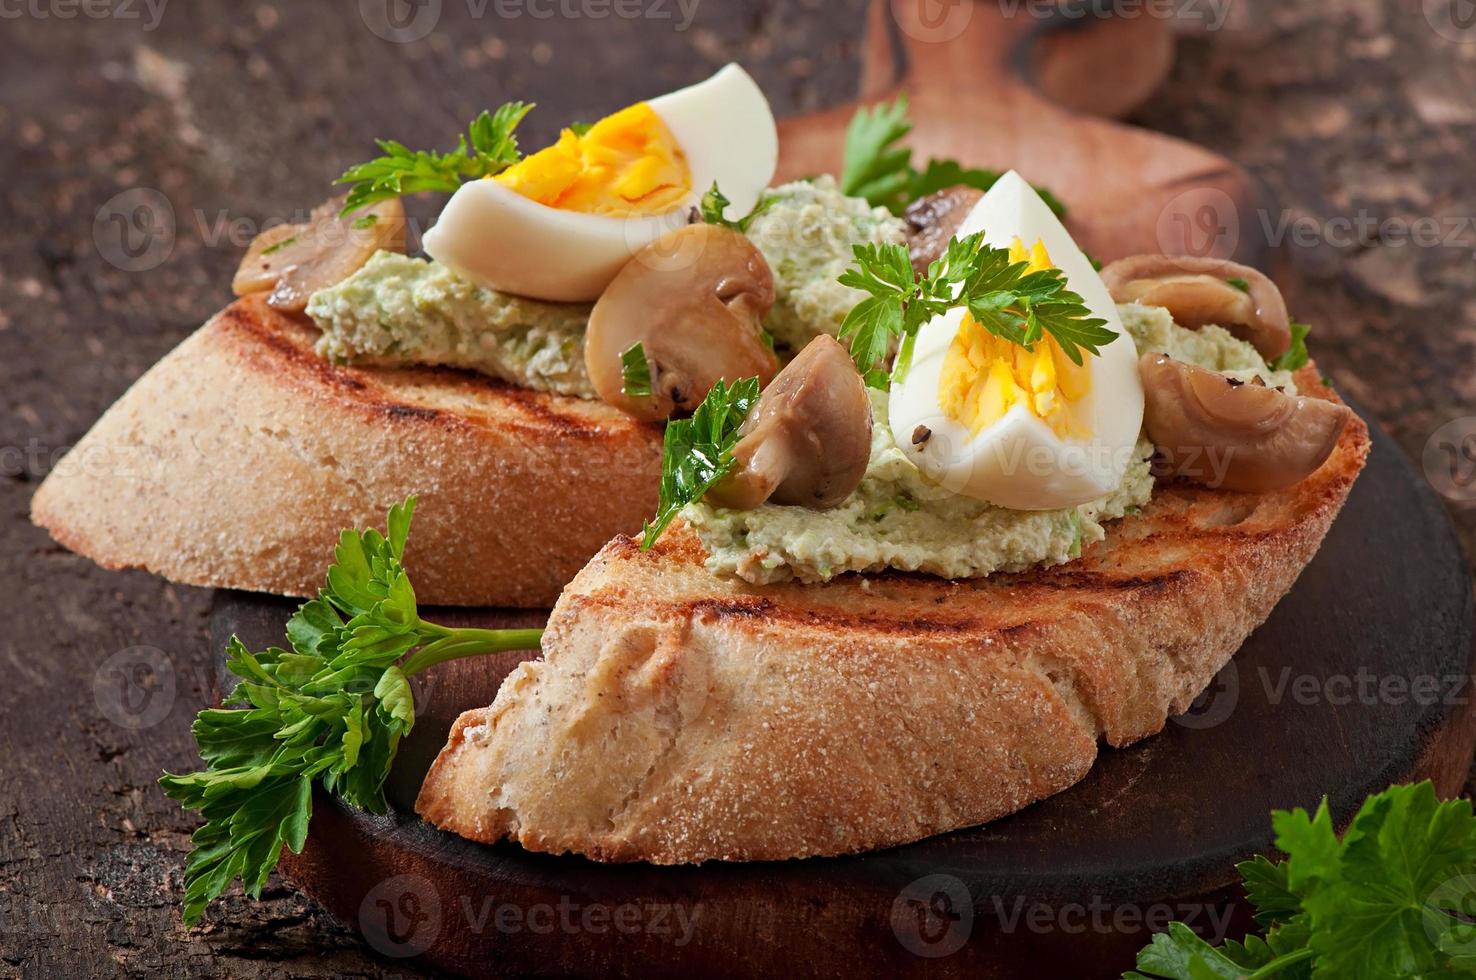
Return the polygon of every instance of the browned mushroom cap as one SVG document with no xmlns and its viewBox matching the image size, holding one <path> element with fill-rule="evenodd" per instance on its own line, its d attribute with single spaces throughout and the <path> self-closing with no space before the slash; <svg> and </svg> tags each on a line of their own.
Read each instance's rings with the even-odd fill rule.
<svg viewBox="0 0 1476 980">
<path fill-rule="evenodd" d="M 317 207 L 306 224 L 274 226 L 254 238 L 233 280 L 232 289 L 239 296 L 270 290 L 267 303 L 286 312 L 302 312 L 313 292 L 338 284 L 363 266 L 377 250 L 404 251 L 406 218 L 399 198 L 382 201 L 345 217 L 339 217 L 345 199 L 340 196 Z"/>
<path fill-rule="evenodd" d="M 854 491 L 865 474 L 870 454 L 872 418 L 865 384 L 846 350 L 834 339 L 824 334 L 811 341 L 765 390 L 740 430 L 741 438 L 734 450 L 735 469 L 707 494 L 715 504 L 736 509 L 753 509 L 766 501 L 821 510 L 838 505 Z"/>
<path fill-rule="evenodd" d="M 1314 472 L 1329 457 L 1352 413 L 1346 406 L 1323 400 L 1295 396 L 1257 383 L 1243 383 L 1208 370 L 1175 361 L 1163 354 L 1147 353 L 1139 361 L 1145 396 L 1145 428 L 1158 450 L 1164 471 L 1211 487 L 1260 492 L 1288 487 Z"/>
<path fill-rule="evenodd" d="M 903 214 L 907 229 L 909 251 L 914 269 L 919 274 L 925 274 L 928 265 L 942 255 L 964 219 L 982 197 L 983 191 L 958 184 L 919 199 L 908 206 Z"/>
<path fill-rule="evenodd" d="M 761 253 L 745 236 L 719 225 L 694 224 L 677 228 L 636 253 L 614 278 L 593 307 L 585 340 L 585 361 L 593 386 L 603 400 L 640 419 L 654 421 L 697 408 L 718 380 L 758 376 L 763 384 L 773 377 L 779 362 L 764 340 L 761 322 L 776 298 L 771 270 Z M 639 342 L 650 368 L 651 395 L 633 395 L 625 393 L 622 354 Z"/>
<path fill-rule="evenodd" d="M 1271 280 L 1253 268 L 1225 260 L 1210 258 L 1149 255 L 1122 258 L 1106 266 L 1100 273 L 1114 300 L 1119 303 L 1136 302 L 1168 309 L 1177 324 L 1194 330 L 1211 323 L 1225 328 L 1250 343 L 1268 360 L 1283 354 L 1291 345 L 1290 318 L 1281 292 Z M 1240 280 L 1247 286 L 1243 290 L 1229 280 Z"/>
</svg>

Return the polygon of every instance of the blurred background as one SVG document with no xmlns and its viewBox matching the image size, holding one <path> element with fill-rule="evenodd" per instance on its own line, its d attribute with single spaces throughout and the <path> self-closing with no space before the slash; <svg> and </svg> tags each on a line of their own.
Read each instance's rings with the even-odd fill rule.
<svg viewBox="0 0 1476 980">
<path fill-rule="evenodd" d="M 446 148 L 477 111 L 515 97 L 540 103 L 521 131 L 525 148 L 544 144 L 566 120 L 587 118 L 700 79 L 734 59 L 754 73 L 780 117 L 818 110 L 856 97 L 866 0 L 674 0 L 627 3 L 592 0 L 373 0 L 307 3 L 158 0 L 0 0 L 0 402 L 0 614 L 10 626 L 0 637 L 0 713 L 45 716 L 0 730 L 0 868 L 0 975 L 68 964 L 70 973 L 262 976 L 376 975 L 387 968 L 315 906 L 275 883 L 261 905 L 231 898 L 202 930 L 181 926 L 175 896 L 192 821 L 152 787 L 158 771 L 192 764 L 186 725 L 209 691 L 208 592 L 169 585 L 144 574 L 111 575 L 60 549 L 26 520 L 30 496 L 57 458 L 133 380 L 226 302 L 242 248 L 265 218 L 291 215 L 326 198 L 331 180 L 388 136 L 414 147 Z M 1444 498 L 1470 555 L 1476 542 L 1476 9 L 1472 0 L 1177 0 L 1157 8 L 1175 15 L 1176 59 L 1169 77 L 1128 122 L 1197 143 L 1244 166 L 1267 187 L 1290 306 L 1313 326 L 1312 351 L 1325 372 L 1383 425 Z M 141 645 L 170 651 L 182 668 L 158 720 L 169 741 L 104 721 L 87 666 L 108 653 Z"/>
</svg>

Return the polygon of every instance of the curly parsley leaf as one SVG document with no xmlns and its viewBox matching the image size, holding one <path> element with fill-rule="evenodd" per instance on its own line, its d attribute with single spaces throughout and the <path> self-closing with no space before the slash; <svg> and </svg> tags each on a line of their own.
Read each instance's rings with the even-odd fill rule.
<svg viewBox="0 0 1476 980">
<path fill-rule="evenodd" d="M 746 378 L 727 384 L 719 380 L 690 418 L 669 421 L 665 432 L 663 467 L 658 511 L 653 521 L 644 524 L 641 546 L 644 551 L 652 547 L 671 522 L 684 507 L 699 500 L 716 483 L 729 473 L 734 465 L 733 450 L 738 440 L 738 430 L 759 398 L 760 386 L 757 378 Z"/>
<path fill-rule="evenodd" d="M 454 191 L 465 181 L 497 174 L 521 159 L 514 130 L 534 105 L 516 101 L 504 104 L 494 112 L 483 111 L 470 125 L 468 134 L 459 137 L 456 149 L 444 154 L 433 151 L 413 151 L 394 140 L 375 140 L 385 155 L 351 168 L 334 182 L 351 184 L 341 215 L 346 215 L 378 201 L 424 191 Z"/>
<path fill-rule="evenodd" d="M 644 352 L 643 343 L 637 342 L 621 353 L 623 386 L 622 393 L 629 397 L 645 397 L 652 395 L 652 380 L 649 362 Z"/>
<path fill-rule="evenodd" d="M 899 93 L 895 101 L 857 109 L 847 127 L 840 184 L 842 192 L 849 196 L 862 197 L 874 206 L 884 206 L 899 216 L 913 201 L 946 188 L 961 185 L 988 191 L 1003 174 L 993 170 L 965 167 L 952 159 L 931 159 L 921 171 L 912 166 L 912 149 L 898 144 L 913 130 L 906 93 Z M 1064 205 L 1050 190 L 1036 188 L 1048 207 L 1060 217 L 1067 211 Z"/>
<path fill-rule="evenodd" d="M 1468 917 L 1476 882 L 1476 822 L 1469 800 L 1439 802 L 1430 783 L 1395 787 L 1367 799 L 1340 840 L 1325 801 L 1312 815 L 1301 809 L 1273 813 L 1277 845 L 1288 857 L 1279 863 L 1262 857 L 1239 866 L 1265 935 L 1213 947 L 1178 922 L 1140 953 L 1131 979 L 1201 980 L 1220 977 L 1335 978 L 1342 980 L 1451 976 L 1472 972 L 1476 965 L 1476 931 Z"/>
<path fill-rule="evenodd" d="M 1305 366 L 1311 358 L 1305 341 L 1311 329 L 1308 324 L 1292 321 L 1290 325 L 1291 345 L 1287 351 L 1272 360 L 1269 365 L 1273 371 L 1295 371 Z"/>
<path fill-rule="evenodd" d="M 779 199 L 768 195 L 761 196 L 751 212 L 739 219 L 733 220 L 726 218 L 726 210 L 731 202 L 719 189 L 718 185 L 715 181 L 712 186 L 701 198 L 698 207 L 700 218 L 704 223 L 719 225 L 741 233 L 746 233 L 754 220 L 770 208 Z"/>
<path fill-rule="evenodd" d="M 192 728 L 205 770 L 181 775 L 165 774 L 159 780 L 167 795 L 204 817 L 186 864 L 184 919 L 193 924 L 236 877 L 250 896 L 258 897 L 284 846 L 299 854 L 307 837 L 313 782 L 354 806 L 379 814 L 387 810 L 383 788 L 400 743 L 415 723 L 415 705 L 408 678 L 443 660 L 538 646 L 541 630 L 448 629 L 419 619 L 413 587 L 402 565 L 415 499 L 390 509 L 386 530 L 344 531 L 319 598 L 304 603 L 286 625 L 289 649 L 274 647 L 255 653 L 234 636 L 227 645 L 227 668 L 239 681 L 220 707 L 201 710 Z"/>
<path fill-rule="evenodd" d="M 1011 261 L 1009 251 L 985 246 L 981 233 L 951 240 L 945 252 L 920 276 L 913 272 L 905 246 L 865 244 L 853 246 L 854 262 L 837 281 L 868 294 L 847 314 L 838 333 L 872 387 L 886 387 L 883 366 L 894 342 L 902 344 L 893 376 L 899 376 L 907 370 L 912 338 L 925 322 L 953 308 L 964 307 L 982 328 L 1012 343 L 1030 348 L 1048 334 L 1074 363 L 1083 364 L 1083 352 L 1095 355 L 1118 335 L 1100 318 L 1092 317 L 1082 298 L 1067 288 L 1060 269 L 1028 271 L 1028 262 Z"/>
</svg>

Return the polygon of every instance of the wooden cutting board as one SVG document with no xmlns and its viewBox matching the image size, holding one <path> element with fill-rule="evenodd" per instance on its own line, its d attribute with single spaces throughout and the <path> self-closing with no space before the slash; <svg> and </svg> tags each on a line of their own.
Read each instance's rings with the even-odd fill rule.
<svg viewBox="0 0 1476 980">
<path fill-rule="evenodd" d="M 675 868 L 605 865 L 474 843 L 434 830 L 412 814 L 419 783 L 459 711 L 488 704 L 517 656 L 449 664 L 416 681 L 419 722 L 403 748 L 389 787 L 395 814 L 373 818 L 318 796 L 307 848 L 281 865 L 289 880 L 361 931 L 370 947 L 410 965 L 472 975 L 1115 976 L 1169 918 L 1186 919 L 1211 934 L 1238 936 L 1251 926 L 1234 881 L 1233 863 L 1270 846 L 1269 810 L 1329 798 L 1342 821 L 1365 795 L 1397 780 L 1430 777 L 1449 795 L 1464 782 L 1476 736 L 1465 687 L 1471 651 L 1472 599 L 1458 547 L 1438 502 L 1391 441 L 1376 430 L 1372 459 L 1322 550 L 1294 589 L 1190 713 L 1144 744 L 1105 753 L 1083 783 L 1003 821 L 877 853 L 837 859 Z M 866 100 L 905 86 L 912 99 L 918 157 L 951 156 L 976 166 L 1014 167 L 1067 200 L 1073 232 L 1102 259 L 1144 250 L 1231 255 L 1267 268 L 1272 261 L 1244 231 L 1259 201 L 1253 184 L 1240 168 L 1195 146 L 1093 117 L 1127 112 L 1164 78 L 1172 41 L 1162 20 L 1034 17 L 1039 3 L 881 2 L 872 8 L 861 89 Z M 836 170 L 848 106 L 781 124 L 784 175 Z M 292 603 L 221 592 L 212 622 L 217 649 L 232 632 L 257 646 L 279 641 Z M 427 616 L 452 625 L 538 625 L 539 613 L 438 609 Z"/>
<path fill-rule="evenodd" d="M 1237 937 L 1252 926 L 1235 887 L 1234 863 L 1271 846 L 1270 809 L 1314 805 L 1326 793 L 1340 822 L 1368 795 L 1395 781 L 1431 777 L 1444 795 L 1459 792 L 1470 766 L 1474 730 L 1468 705 L 1473 601 L 1458 547 L 1440 504 L 1391 440 L 1376 429 L 1370 462 L 1320 552 L 1294 588 L 1188 715 L 1171 720 L 1163 733 L 1125 750 L 1105 749 L 1092 772 L 1076 787 L 998 822 L 867 855 L 777 863 L 666 868 L 532 854 L 515 845 L 482 846 L 437 830 L 413 816 L 413 796 L 458 712 L 489 703 L 517 656 L 446 664 L 417 683 L 417 728 L 403 746 L 389 788 L 395 815 L 377 819 L 318 796 L 306 850 L 282 862 L 287 878 L 361 932 L 379 952 L 466 975 L 790 976 L 963 976 L 985 978 L 1116 976 L 1148 940 L 1148 925 L 1178 918 Z M 280 641 L 291 602 L 220 592 L 212 624 L 217 649 L 233 632 L 257 647 Z M 537 625 L 538 613 L 434 609 L 426 617 L 452 625 Z M 642 931 L 594 930 L 626 914 Z M 678 931 L 677 913 L 687 916 L 690 934 Z M 557 925 L 562 906 L 575 927 Z"/>
</svg>

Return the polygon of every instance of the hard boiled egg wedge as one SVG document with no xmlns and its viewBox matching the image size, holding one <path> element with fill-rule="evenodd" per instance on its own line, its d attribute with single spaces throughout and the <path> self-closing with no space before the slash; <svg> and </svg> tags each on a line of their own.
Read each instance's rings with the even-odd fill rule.
<svg viewBox="0 0 1476 980">
<path fill-rule="evenodd" d="M 731 202 L 727 214 L 734 219 L 750 212 L 774 175 L 778 151 L 777 130 L 768 102 L 752 78 L 738 65 L 729 65 L 704 82 L 627 108 L 599 121 L 581 135 L 567 128 L 554 145 L 529 156 L 496 176 L 467 183 L 457 190 L 422 243 L 432 257 L 471 280 L 507 293 L 551 301 L 595 300 L 633 253 L 687 220 L 688 211 L 715 182 Z"/>
<path fill-rule="evenodd" d="M 1059 267 L 1070 290 L 1080 295 L 1091 313 L 1119 335 L 1095 356 L 1082 350 L 1083 364 L 1075 365 L 1048 335 L 1028 350 L 984 331 L 963 309 L 954 309 L 921 326 L 910 363 L 893 381 L 888 418 L 900 448 L 931 478 L 956 493 L 1016 510 L 1046 510 L 1072 507 L 1101 498 L 1121 485 L 1140 432 L 1144 403 L 1135 348 L 1098 273 L 1039 195 L 1017 173 L 1009 172 L 986 193 L 959 227 L 958 238 L 981 231 L 988 246 L 1011 249 L 1013 261 L 1029 261 L 1031 270 Z"/>
</svg>

